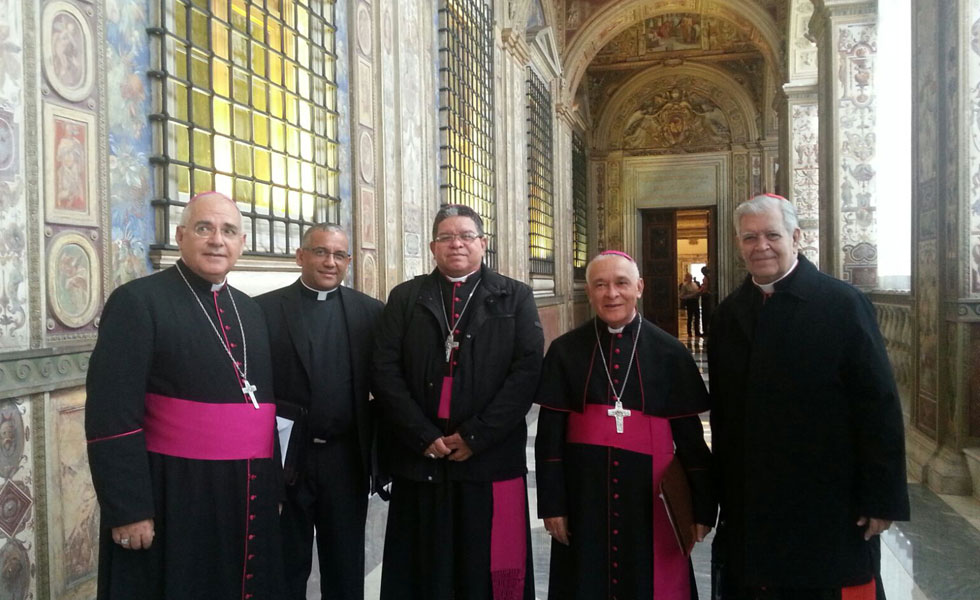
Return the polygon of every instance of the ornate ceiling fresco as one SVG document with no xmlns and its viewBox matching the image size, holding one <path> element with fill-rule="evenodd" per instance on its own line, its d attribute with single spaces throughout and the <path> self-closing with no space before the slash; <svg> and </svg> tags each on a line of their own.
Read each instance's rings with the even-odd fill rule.
<svg viewBox="0 0 980 600">
<path fill-rule="evenodd" d="M 630 27 L 604 46 L 597 54 L 587 70 L 586 82 L 591 112 L 596 119 L 600 116 L 607 100 L 630 78 L 641 70 L 658 65 L 676 65 L 687 61 L 713 65 L 725 71 L 746 90 L 761 113 L 763 104 L 765 60 L 758 49 L 754 26 L 747 21 L 734 21 L 712 16 L 690 13 L 670 13 L 646 19 Z"/>
</svg>

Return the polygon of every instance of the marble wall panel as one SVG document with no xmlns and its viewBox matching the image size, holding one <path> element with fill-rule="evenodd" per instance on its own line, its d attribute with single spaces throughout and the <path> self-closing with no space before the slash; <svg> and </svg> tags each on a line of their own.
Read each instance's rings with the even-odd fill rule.
<svg viewBox="0 0 980 600">
<path fill-rule="evenodd" d="M 544 332 L 545 346 L 545 350 L 549 347 L 551 342 L 565 331 L 562 325 L 561 314 L 561 306 L 556 305 L 542 307 L 538 309 L 539 317 Z"/>
<path fill-rule="evenodd" d="M 82 386 L 58 391 L 51 394 L 49 405 L 51 409 L 47 415 L 47 468 L 48 524 L 50 564 L 50 584 L 54 596 L 62 600 L 81 600 L 93 597 L 95 590 L 98 557 L 99 515 L 98 505 L 90 474 L 86 450 L 84 426 L 85 391 Z"/>
<path fill-rule="evenodd" d="M 934 436 L 938 433 L 938 419 L 937 408 L 939 365 L 939 271 L 937 242 L 934 240 L 919 242 L 917 262 L 918 284 L 916 311 L 916 317 L 918 341 L 918 405 L 917 424 L 926 432 Z"/>
<path fill-rule="evenodd" d="M 400 274 L 401 234 L 398 185 L 401 170 L 399 160 L 400 116 L 396 110 L 397 60 L 396 51 L 400 51 L 400 46 L 396 45 L 396 13 L 400 4 L 383 1 L 380 5 L 381 17 L 380 69 L 381 88 L 380 97 L 382 113 L 386 116 L 379 124 L 383 146 L 382 158 L 383 162 L 384 213 L 384 225 L 386 233 L 384 237 L 383 257 L 384 271 L 384 296 L 395 285 L 401 281 Z"/>
<path fill-rule="evenodd" d="M 35 534 L 35 495 L 37 488 L 34 479 L 31 416 L 33 407 L 27 398 L 0 400 L 0 588 L 3 592 L 2 598 L 13 600 L 26 600 L 35 597 L 37 584 L 37 542 Z"/>
<path fill-rule="evenodd" d="M 148 248 L 154 239 L 154 216 L 149 202 L 154 196 L 154 183 L 149 166 L 149 157 L 152 153 L 152 134 L 147 117 L 152 110 L 152 92 L 147 72 L 150 68 L 150 48 L 146 29 L 150 24 L 150 0 L 105 0 L 106 59 L 109 171 L 109 204 L 111 228 L 111 285 L 115 287 L 148 273 L 151 267 L 148 258 Z"/>
<path fill-rule="evenodd" d="M 801 240 L 801 252 L 815 264 L 819 264 L 819 182 L 818 107 L 816 102 L 791 103 L 791 134 L 792 144 L 790 161 L 792 166 L 790 177 L 791 197 L 796 207 L 802 235 Z"/>
<path fill-rule="evenodd" d="M 25 195 L 24 92 L 24 38 L 22 4 L 20 0 L 0 0 L 0 12 L 4 17 L 4 26 L 0 28 L 0 352 L 27 349 L 30 341 L 30 327 L 29 323 L 30 305 L 27 231 L 25 225 L 28 221 Z"/>
<path fill-rule="evenodd" d="M 969 381 L 968 386 L 968 435 L 975 438 L 980 436 L 980 323 L 970 324 L 970 346 L 968 360 Z"/>
<path fill-rule="evenodd" d="M 347 231 L 352 231 L 353 213 L 353 201 L 352 194 L 354 177 L 351 164 L 351 113 L 349 32 L 348 1 L 333 2 L 335 12 L 334 16 L 337 27 L 335 36 L 337 97 L 337 109 L 339 114 L 338 131 L 338 141 L 339 151 L 338 162 L 340 173 L 339 183 L 340 207 L 340 225 Z"/>
<path fill-rule="evenodd" d="M 875 180 L 876 174 L 872 165 L 875 154 L 875 89 L 876 25 L 867 23 L 839 25 L 835 31 L 838 72 L 838 97 L 834 100 L 837 106 L 838 128 L 836 153 L 837 161 L 840 205 L 839 230 L 843 279 L 861 287 L 872 288 L 877 284 L 877 251 L 875 233 L 876 191 Z"/>
<path fill-rule="evenodd" d="M 969 292 L 971 297 L 980 297 L 980 118 L 976 118 L 980 111 L 980 0 L 970 0 L 968 7 L 970 28 L 969 53 L 963 53 L 968 59 L 963 71 L 968 80 L 965 87 L 970 91 L 969 99 L 964 99 L 969 105 L 969 114 L 974 117 L 968 120 L 970 143 L 964 150 L 969 153 L 968 161 L 970 188 L 963 193 L 968 193 L 970 208 L 970 233 L 969 243 L 970 285 Z"/>
<path fill-rule="evenodd" d="M 403 277 L 407 279 L 423 272 L 427 263 L 422 242 L 426 228 L 422 221 L 424 214 L 422 203 L 427 195 L 427 184 L 425 180 L 424 157 L 427 151 L 423 116 L 434 109 L 425 85 L 427 64 L 424 58 L 426 35 L 420 35 L 421 28 L 431 26 L 433 15 L 422 9 L 434 7 L 431 3 L 414 0 L 398 4 L 399 25 L 398 30 L 399 46 L 398 57 L 398 111 L 401 119 L 400 142 L 400 185 L 392 190 L 400 194 L 400 202 L 402 209 L 402 229 L 405 233 L 401 250 L 404 267 Z"/>
</svg>

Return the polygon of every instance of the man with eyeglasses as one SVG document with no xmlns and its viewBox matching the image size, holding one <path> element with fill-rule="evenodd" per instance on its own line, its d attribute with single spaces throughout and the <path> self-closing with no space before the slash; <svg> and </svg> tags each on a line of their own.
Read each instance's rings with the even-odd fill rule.
<svg viewBox="0 0 980 600">
<path fill-rule="evenodd" d="M 292 284 L 255 298 L 265 313 L 273 355 L 274 391 L 281 415 L 291 416 L 295 424 L 286 458 L 287 493 L 281 520 L 287 598 L 304 600 L 311 570 L 314 529 L 318 553 L 322 599 L 363 599 L 365 524 L 371 472 L 372 427 L 369 370 L 374 328 L 383 306 L 381 302 L 342 284 L 350 262 L 348 235 L 337 225 L 319 224 L 306 229 L 295 258 L 302 275 Z"/>
<path fill-rule="evenodd" d="M 374 357 L 374 391 L 383 413 L 385 456 L 393 478 L 382 573 L 381 598 L 385 600 L 534 598 L 526 485 L 526 415 L 532 402 L 542 361 L 543 333 L 530 287 L 498 274 L 481 263 L 487 248 L 481 217 L 467 206 L 445 205 L 435 215 L 430 246 L 437 269 L 393 288 L 382 317 Z"/>
<path fill-rule="evenodd" d="M 101 510 L 98 597 L 103 600 L 139 598 L 153 600 L 279 598 L 281 566 L 278 512 L 283 475 L 276 451 L 272 368 L 266 325 L 259 307 L 245 294 L 227 285 L 226 277 L 244 250 L 243 220 L 235 202 L 223 194 L 207 191 L 192 198 L 183 211 L 175 238 L 181 254 L 175 266 L 121 286 L 110 295 L 102 314 L 98 340 L 90 360 L 87 380 L 86 431 L 90 467 Z"/>
</svg>

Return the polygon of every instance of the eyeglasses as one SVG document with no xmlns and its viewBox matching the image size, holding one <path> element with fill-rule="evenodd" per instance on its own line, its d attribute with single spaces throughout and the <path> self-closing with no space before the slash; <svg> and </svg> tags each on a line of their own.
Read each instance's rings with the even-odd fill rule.
<svg viewBox="0 0 980 600">
<path fill-rule="evenodd" d="M 327 248 L 321 247 L 316 247 L 312 248 L 304 247 L 303 249 L 313 254 L 317 259 L 324 259 L 330 256 L 337 262 L 342 262 L 348 260 L 351 256 L 346 252 L 339 251 L 335 252 L 331 252 Z"/>
<path fill-rule="evenodd" d="M 474 241 L 483 237 L 483 235 L 472 232 L 465 232 L 458 234 L 451 234 L 447 233 L 438 235 L 433 239 L 437 243 L 450 243 L 457 239 L 467 244 L 474 242 Z"/>
<path fill-rule="evenodd" d="M 209 223 L 198 223 L 192 226 L 181 226 L 190 230 L 194 233 L 196 237 L 206 239 L 211 238 L 218 229 L 213 225 Z M 224 225 L 220 230 L 222 237 L 229 240 L 237 238 L 240 234 L 239 228 L 232 225 Z"/>
</svg>

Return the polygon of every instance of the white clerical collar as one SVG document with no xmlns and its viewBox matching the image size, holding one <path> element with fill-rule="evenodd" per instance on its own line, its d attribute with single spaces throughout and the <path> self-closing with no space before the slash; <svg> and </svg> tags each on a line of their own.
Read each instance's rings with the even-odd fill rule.
<svg viewBox="0 0 980 600">
<path fill-rule="evenodd" d="M 212 293 L 220 292 L 226 284 L 227 280 L 226 279 L 219 283 L 212 283 L 210 289 Z"/>
<path fill-rule="evenodd" d="M 471 276 L 479 271 L 478 269 L 470 273 L 461 277 L 451 277 L 447 275 L 444 275 L 449 282 L 456 283 L 460 283 L 464 282 Z"/>
<path fill-rule="evenodd" d="M 623 332 L 625 328 L 633 322 L 636 318 L 636 313 L 635 308 L 633 314 L 629 321 L 628 321 L 623 325 L 618 328 L 614 328 L 607 325 L 607 328 L 610 334 L 618 334 Z"/>
<path fill-rule="evenodd" d="M 330 290 L 320 290 L 312 287 L 308 285 L 300 277 L 300 283 L 307 289 L 312 292 L 316 294 L 316 299 L 319 301 L 323 301 L 327 299 L 329 295 L 336 291 L 339 286 L 336 287 Z"/>
<path fill-rule="evenodd" d="M 793 264 L 787 272 L 779 278 L 773 282 L 764 284 L 756 282 L 754 278 L 752 280 L 755 285 L 765 294 L 772 294 L 775 290 L 774 288 L 775 284 L 789 276 L 795 269 L 799 262 L 797 257 Z"/>
</svg>

